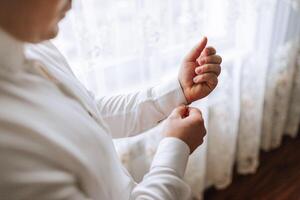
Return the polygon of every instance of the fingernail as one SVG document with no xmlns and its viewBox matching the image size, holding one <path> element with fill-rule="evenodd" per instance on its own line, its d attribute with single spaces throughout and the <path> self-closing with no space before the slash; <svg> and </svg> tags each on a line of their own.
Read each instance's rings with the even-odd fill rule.
<svg viewBox="0 0 300 200">
<path fill-rule="evenodd" d="M 208 56 L 210 53 L 210 51 L 207 47 L 205 51 Z"/>
<path fill-rule="evenodd" d="M 205 58 L 201 58 L 200 61 L 201 65 L 205 63 Z"/>
<path fill-rule="evenodd" d="M 201 42 L 205 41 L 206 37 L 207 36 L 204 36 L 202 37 L 200 42 Z"/>
<path fill-rule="evenodd" d="M 195 70 L 197 70 L 196 73 L 199 74 L 202 72 L 201 68 L 200 67 Z"/>
</svg>

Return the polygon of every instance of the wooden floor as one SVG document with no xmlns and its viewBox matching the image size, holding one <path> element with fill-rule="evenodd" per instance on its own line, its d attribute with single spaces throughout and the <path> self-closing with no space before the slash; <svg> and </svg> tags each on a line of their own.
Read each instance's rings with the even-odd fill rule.
<svg viewBox="0 0 300 200">
<path fill-rule="evenodd" d="M 212 188 L 208 189 L 205 193 L 204 200 L 277 200 L 300 200 L 300 136 L 299 133 L 296 139 L 287 138 L 289 137 L 284 138 L 282 146 L 280 148 L 267 153 L 261 153 L 260 162 L 260 166 L 256 174 L 244 176 L 234 174 L 233 182 L 229 187 L 224 190 L 217 191 Z"/>
</svg>

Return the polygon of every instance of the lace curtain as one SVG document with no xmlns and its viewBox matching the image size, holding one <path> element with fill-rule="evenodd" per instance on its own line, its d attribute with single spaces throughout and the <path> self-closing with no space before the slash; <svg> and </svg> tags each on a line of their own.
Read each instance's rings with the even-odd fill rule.
<svg viewBox="0 0 300 200">
<path fill-rule="evenodd" d="M 239 173 L 246 174 L 255 172 L 259 164 L 259 149 L 268 150 L 278 147 L 284 133 L 295 138 L 300 120 L 300 0 L 183 0 L 150 0 L 78 0 L 74 2 L 73 11 L 61 25 L 62 32 L 54 42 L 67 58 L 79 79 L 98 96 L 129 92 L 160 83 L 169 77 L 176 76 L 182 59 L 191 47 L 204 35 L 208 36 L 210 45 L 215 46 L 223 58 L 223 69 L 217 89 L 205 99 L 192 104 L 203 110 L 208 132 L 204 144 L 190 157 L 185 178 L 192 188 L 194 198 L 201 199 L 203 190 L 211 185 L 222 189 L 230 184 L 234 165 Z M 160 138 L 159 126 L 139 136 L 115 141 L 117 150 L 124 165 L 136 180 L 140 181 L 149 168 Z"/>
</svg>

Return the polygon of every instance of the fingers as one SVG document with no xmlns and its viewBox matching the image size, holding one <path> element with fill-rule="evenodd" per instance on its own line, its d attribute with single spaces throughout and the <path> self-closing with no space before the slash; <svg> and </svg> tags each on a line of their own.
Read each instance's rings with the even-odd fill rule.
<svg viewBox="0 0 300 200">
<path fill-rule="evenodd" d="M 176 117 L 180 117 L 183 118 L 187 116 L 188 109 L 187 106 L 183 105 L 182 105 L 180 106 L 179 106 L 173 110 L 170 116 Z"/>
<path fill-rule="evenodd" d="M 204 123 L 204 121 L 202 116 L 202 112 L 198 109 L 197 108 L 189 107 L 188 110 L 189 114 L 187 118 L 187 119 L 191 119 L 200 123 Z"/>
<path fill-rule="evenodd" d="M 199 116 L 200 118 L 200 115 L 202 119 L 202 113 L 198 108 L 190 107 L 188 108 L 189 114 L 189 116 Z"/>
<path fill-rule="evenodd" d="M 200 56 L 203 51 L 203 50 L 207 44 L 207 37 L 204 37 L 200 42 L 200 43 L 196 45 L 186 57 L 185 60 L 187 62 L 195 62 L 198 57 Z"/>
<path fill-rule="evenodd" d="M 208 64 L 221 64 L 222 62 L 222 57 L 218 55 L 209 55 L 211 56 L 207 56 L 199 57 L 197 60 L 199 65 Z"/>
<path fill-rule="evenodd" d="M 213 73 L 217 76 L 219 76 L 221 72 L 221 66 L 218 64 L 205 64 L 201 66 L 200 66 L 195 69 L 195 73 L 198 75 L 200 75 L 206 73 Z"/>
<path fill-rule="evenodd" d="M 213 55 L 216 54 L 216 49 L 214 47 L 208 46 L 210 47 L 206 47 L 202 52 L 200 56 L 200 57 Z"/>
<path fill-rule="evenodd" d="M 202 74 L 197 76 L 193 78 L 194 83 L 197 84 L 206 82 L 211 88 L 214 88 L 218 83 L 218 79 L 216 74 L 212 73 L 204 73 L 206 74 Z"/>
</svg>

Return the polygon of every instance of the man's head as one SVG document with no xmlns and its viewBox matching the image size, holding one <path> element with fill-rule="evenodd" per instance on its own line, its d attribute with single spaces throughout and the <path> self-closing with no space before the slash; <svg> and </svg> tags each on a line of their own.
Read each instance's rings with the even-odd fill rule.
<svg viewBox="0 0 300 200">
<path fill-rule="evenodd" d="M 58 31 L 58 23 L 65 15 L 65 14 L 71 7 L 72 0 L 0 0 L 0 27 L 12 35 L 19 40 L 26 42 L 36 43 L 45 40 L 53 38 L 57 35 Z"/>
</svg>

